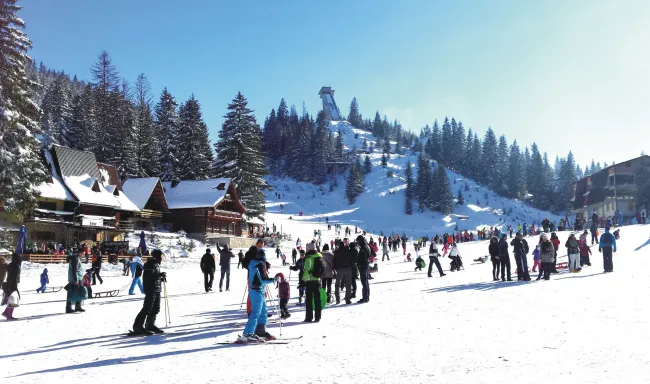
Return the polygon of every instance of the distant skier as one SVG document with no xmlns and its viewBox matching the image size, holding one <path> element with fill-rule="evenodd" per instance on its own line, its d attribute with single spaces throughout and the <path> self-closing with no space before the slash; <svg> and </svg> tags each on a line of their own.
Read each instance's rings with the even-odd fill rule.
<svg viewBox="0 0 650 384">
<path fill-rule="evenodd" d="M 200 268 L 204 276 L 204 288 L 206 293 L 212 291 L 212 287 L 214 278 L 214 274 L 216 269 L 216 263 L 214 257 L 209 248 L 208 248 L 205 253 L 202 257 L 200 263 Z"/>
<path fill-rule="evenodd" d="M 244 258 L 244 255 L 243 250 L 240 249 L 239 253 L 238 254 L 238 261 L 237 270 L 241 266 Z"/>
<path fill-rule="evenodd" d="M 143 307 L 136 317 L 133 326 L 133 333 L 137 335 L 150 335 L 154 333 L 160 334 L 165 333 L 155 325 L 155 321 L 160 309 L 161 294 L 162 288 L 162 283 L 166 281 L 166 273 L 160 271 L 160 264 L 162 260 L 162 253 L 159 249 L 155 249 L 151 252 L 151 256 L 144 266 L 144 270 L 143 274 L 145 297 Z"/>
</svg>

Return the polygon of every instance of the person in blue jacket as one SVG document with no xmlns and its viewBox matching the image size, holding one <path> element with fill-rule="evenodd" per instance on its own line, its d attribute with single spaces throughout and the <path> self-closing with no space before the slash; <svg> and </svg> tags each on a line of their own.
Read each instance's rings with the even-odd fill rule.
<svg viewBox="0 0 650 384">
<path fill-rule="evenodd" d="M 263 249 L 259 249 L 257 253 L 256 258 L 251 261 L 248 267 L 249 295 L 251 303 L 251 312 L 242 335 L 238 338 L 237 342 L 241 343 L 254 342 L 262 342 L 265 340 L 272 340 L 276 338 L 266 331 L 266 326 L 268 314 L 265 299 L 265 286 L 274 283 L 275 279 L 269 278 L 265 252 Z"/>
<path fill-rule="evenodd" d="M 612 260 L 613 252 L 616 252 L 616 243 L 614 235 L 610 233 L 610 227 L 605 227 L 605 233 L 601 235 L 599 245 L 599 250 L 603 255 L 604 272 L 606 273 L 613 272 L 613 262 Z"/>
<path fill-rule="evenodd" d="M 37 293 L 45 293 L 46 287 L 48 283 L 49 285 L 48 270 L 47 268 L 44 268 L 43 272 L 40 276 L 40 279 L 41 287 L 36 290 Z"/>
</svg>

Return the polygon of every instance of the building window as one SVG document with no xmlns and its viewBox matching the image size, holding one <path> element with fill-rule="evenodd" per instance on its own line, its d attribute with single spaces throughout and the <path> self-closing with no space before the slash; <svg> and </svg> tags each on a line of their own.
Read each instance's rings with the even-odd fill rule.
<svg viewBox="0 0 650 384">
<path fill-rule="evenodd" d="M 41 209 L 53 210 L 57 210 L 57 207 L 55 202 L 51 202 L 39 201 L 38 203 L 38 207 Z"/>
</svg>

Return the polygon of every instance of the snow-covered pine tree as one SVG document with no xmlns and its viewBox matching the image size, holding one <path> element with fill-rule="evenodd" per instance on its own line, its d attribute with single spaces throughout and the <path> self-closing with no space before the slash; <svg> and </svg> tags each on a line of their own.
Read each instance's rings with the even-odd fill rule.
<svg viewBox="0 0 650 384">
<path fill-rule="evenodd" d="M 482 176 L 479 181 L 486 185 L 493 190 L 498 190 L 499 184 L 499 168 L 498 146 L 496 136 L 491 128 L 488 128 L 482 144 L 482 163 L 483 171 L 480 175 Z"/>
<path fill-rule="evenodd" d="M 387 137 L 383 142 L 383 146 L 382 151 L 384 154 L 389 155 L 390 155 L 391 151 L 391 146 L 390 141 Z M 390 156 L 386 156 L 388 157 Z"/>
<path fill-rule="evenodd" d="M 162 181 L 180 181 L 180 176 L 179 171 L 178 148 L 180 139 L 178 131 L 179 129 L 178 105 L 175 99 L 165 87 L 162 92 L 159 100 L 155 107 L 155 127 L 158 135 L 160 172 L 160 177 Z"/>
<path fill-rule="evenodd" d="M 136 177 L 145 177 L 156 176 L 160 174 L 160 165 L 158 136 L 154 124 L 151 103 L 151 86 L 145 75 L 141 73 L 136 80 L 134 92 L 134 148 L 135 170 Z"/>
<path fill-rule="evenodd" d="M 505 181 L 507 188 L 507 196 L 520 199 L 522 198 L 525 192 L 525 187 L 526 181 L 524 175 L 523 166 L 524 162 L 516 140 L 515 139 L 509 150 L 508 170 L 505 176 Z"/>
<path fill-rule="evenodd" d="M 497 182 L 498 188 L 495 189 L 496 192 L 503 196 L 511 196 L 507 188 L 507 174 L 509 167 L 509 149 L 505 135 L 501 135 L 499 139 L 498 148 L 498 161 L 497 178 Z"/>
<path fill-rule="evenodd" d="M 41 110 L 31 98 L 36 84 L 25 75 L 27 67 L 32 60 L 26 54 L 33 45 L 23 30 L 26 24 L 16 14 L 22 8 L 16 4 L 16 0 L 1 0 L 0 5 L 0 155 L 0 206 L 8 211 L 23 214 L 30 211 L 36 204 L 37 191 L 35 187 L 47 179 L 45 168 L 39 157 L 38 143 L 35 137 L 41 133 L 39 124 Z"/>
<path fill-rule="evenodd" d="M 179 122 L 178 135 L 180 139 L 177 152 L 179 164 L 178 175 L 182 180 L 202 180 L 207 179 L 212 176 L 213 170 L 211 169 L 213 156 L 208 136 L 207 126 L 203 120 L 200 104 L 193 94 L 192 94 L 188 100 L 179 107 Z"/>
<path fill-rule="evenodd" d="M 464 205 L 465 199 L 464 201 L 464 196 L 462 192 L 462 188 L 460 188 L 458 189 L 457 198 L 457 204 L 460 205 Z"/>
<path fill-rule="evenodd" d="M 344 148 L 342 134 L 340 129 L 339 127 L 336 138 L 335 153 L 335 157 L 338 161 L 342 161 L 343 159 L 343 150 Z"/>
<path fill-rule="evenodd" d="M 385 153 L 383 153 L 382 156 L 381 160 L 381 164 L 382 168 L 387 168 L 387 158 Z"/>
<path fill-rule="evenodd" d="M 346 184 L 346 196 L 350 205 L 356 202 L 356 198 L 364 191 L 365 187 L 364 178 L 364 174 L 361 166 L 360 159 L 357 157 L 356 161 L 351 166 Z"/>
<path fill-rule="evenodd" d="M 301 129 L 300 122 L 295 105 L 292 105 L 290 109 L 288 128 L 290 133 L 289 137 L 288 146 L 286 153 L 282 154 L 283 164 L 282 171 L 282 175 L 288 175 L 295 178 L 292 172 L 296 167 L 296 157 L 292 155 L 297 151 L 301 151 L 297 147 L 296 137 L 300 134 Z M 328 157 L 333 156 L 334 148 L 329 141 L 328 143 L 329 147 L 326 153 Z M 306 108 L 303 103 L 303 113 L 305 113 Z"/>
<path fill-rule="evenodd" d="M 356 172 L 356 182 L 354 186 L 356 195 L 357 196 L 361 195 L 365 190 L 365 172 L 364 174 L 363 169 L 360 158 L 357 155 L 355 164 Z"/>
<path fill-rule="evenodd" d="M 442 136 L 440 127 L 437 120 L 435 120 L 432 129 L 431 138 L 431 142 L 427 152 L 431 159 L 438 162 L 442 160 Z"/>
<path fill-rule="evenodd" d="M 439 162 L 448 166 L 453 162 L 453 154 L 452 133 L 452 129 L 451 124 L 448 118 L 449 117 L 445 117 L 442 128 L 441 156 L 441 158 Z"/>
<path fill-rule="evenodd" d="M 115 131 L 115 117 L 116 112 L 114 109 L 116 106 L 114 94 L 119 87 L 120 83 L 117 71 L 110 58 L 108 52 L 102 51 L 98 57 L 97 62 L 91 67 L 91 71 L 93 79 L 94 94 L 95 120 L 96 126 L 92 133 L 94 146 L 88 149 L 95 153 L 97 159 L 101 162 L 108 162 L 108 159 L 113 156 L 126 156 L 127 154 L 116 153 L 111 153 L 112 142 L 115 138 L 110 131 Z"/>
<path fill-rule="evenodd" d="M 372 166 L 370 158 L 368 155 L 366 155 L 364 161 L 364 173 L 367 174 L 371 173 L 372 169 Z"/>
<path fill-rule="evenodd" d="M 357 128 L 361 128 L 362 126 L 363 120 L 359 111 L 358 103 L 357 102 L 356 97 L 353 97 L 352 101 L 350 105 L 350 109 L 348 117 L 348 122 L 353 126 Z"/>
<path fill-rule="evenodd" d="M 313 137 L 312 144 L 313 149 L 307 156 L 311 163 L 311 179 L 314 184 L 321 185 L 325 183 L 327 171 L 326 164 L 326 156 L 327 150 L 326 146 L 327 138 L 327 126 L 328 122 L 325 115 L 324 111 L 321 110 L 317 116 L 316 125 L 316 131 Z"/>
<path fill-rule="evenodd" d="M 107 130 L 102 137 L 110 138 L 109 143 L 97 143 L 96 148 L 102 148 L 104 158 L 98 158 L 99 162 L 104 162 L 115 166 L 121 178 L 135 177 L 136 173 L 136 167 L 134 147 L 134 107 L 130 100 L 130 89 L 128 84 L 124 81 L 120 89 L 116 89 L 109 93 L 108 114 L 109 125 L 107 126 Z"/>
<path fill-rule="evenodd" d="M 576 166 L 574 156 L 570 151 L 563 164 L 557 181 L 557 195 L 555 207 L 558 211 L 563 212 L 571 209 L 571 200 L 573 196 L 573 187 L 572 185 L 578 178 L 576 174 Z"/>
<path fill-rule="evenodd" d="M 384 129 L 380 115 L 378 111 L 377 110 L 373 121 L 373 127 L 372 131 L 375 136 L 379 138 L 383 138 L 385 135 Z"/>
<path fill-rule="evenodd" d="M 415 193 L 414 197 L 418 200 L 418 208 L 420 212 L 424 212 L 430 201 L 433 190 L 430 165 L 424 154 L 420 153 L 417 159 L 417 179 L 415 187 Z"/>
<path fill-rule="evenodd" d="M 407 161 L 405 172 L 406 184 L 405 196 L 406 194 L 405 203 L 405 215 L 413 215 L 413 201 L 415 189 L 414 190 L 413 172 L 413 168 L 411 162 Z"/>
<path fill-rule="evenodd" d="M 68 145 L 72 148 L 82 150 L 91 149 L 95 147 L 95 133 L 96 126 L 93 89 L 91 84 L 87 84 L 82 90 L 80 94 L 74 97 L 72 101 L 72 106 L 71 117 L 69 125 L 69 132 Z"/>
<path fill-rule="evenodd" d="M 214 170 L 217 177 L 224 178 L 230 178 L 235 183 L 241 202 L 245 205 L 248 217 L 262 217 L 265 211 L 263 191 L 269 187 L 262 177 L 268 173 L 265 166 L 263 156 L 260 151 L 261 141 L 261 130 L 257 123 L 252 110 L 247 107 L 248 100 L 239 92 L 228 106 L 228 111 L 215 147 L 217 154 Z"/>
<path fill-rule="evenodd" d="M 439 194 L 436 202 L 437 210 L 443 214 L 443 215 L 447 215 L 451 213 L 453 209 L 453 194 L 452 194 L 448 176 L 445 167 L 439 164 L 435 171 L 436 188 Z"/>
<path fill-rule="evenodd" d="M 312 132 L 313 134 L 313 121 L 306 111 L 303 111 L 303 114 L 300 119 L 297 133 L 293 136 L 293 149 L 289 155 L 291 158 L 291 164 L 290 175 L 298 181 L 309 181 L 311 173 L 311 165 L 306 156 L 310 151 Z"/>
<path fill-rule="evenodd" d="M 70 146 L 70 142 L 75 140 L 70 136 L 69 126 L 71 119 L 71 96 L 67 78 L 64 74 L 60 74 L 56 78 L 50 85 L 45 94 L 42 106 L 43 115 L 42 119 L 43 125 L 43 133 L 41 137 L 41 147 L 48 148 L 53 144 L 61 144 L 66 146 Z"/>
</svg>

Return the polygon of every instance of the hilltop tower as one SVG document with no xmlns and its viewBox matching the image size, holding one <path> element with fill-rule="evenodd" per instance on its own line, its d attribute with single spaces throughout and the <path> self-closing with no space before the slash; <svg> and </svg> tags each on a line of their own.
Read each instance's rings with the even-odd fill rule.
<svg viewBox="0 0 650 384">
<path fill-rule="evenodd" d="M 327 119 L 331 121 L 338 121 L 342 120 L 339 110 L 335 102 L 334 97 L 334 90 L 330 87 L 322 87 L 318 94 L 321 97 L 323 105 L 323 110 L 325 114 Z"/>
</svg>

